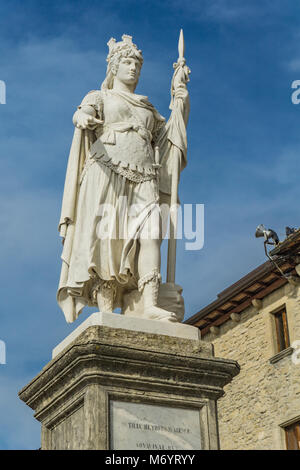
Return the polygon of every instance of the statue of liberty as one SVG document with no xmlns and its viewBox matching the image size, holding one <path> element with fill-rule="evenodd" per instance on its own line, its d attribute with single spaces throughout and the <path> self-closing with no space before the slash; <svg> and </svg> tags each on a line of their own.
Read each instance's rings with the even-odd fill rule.
<svg viewBox="0 0 300 470">
<path fill-rule="evenodd" d="M 68 322 L 74 321 L 86 305 L 97 306 L 101 312 L 111 313 L 118 307 L 124 309 L 124 301 L 130 293 L 138 293 L 142 309 L 131 314 L 150 319 L 175 322 L 181 320 L 176 312 L 162 307 L 159 302 L 159 292 L 161 280 L 161 264 L 162 218 L 160 206 L 164 201 L 169 203 L 174 182 L 174 161 L 178 162 L 178 174 L 186 164 L 186 127 L 189 110 L 189 99 L 186 87 L 189 71 L 182 57 L 175 66 L 172 84 L 171 116 L 167 123 L 146 97 L 135 93 L 143 62 L 142 53 L 126 34 L 119 43 L 112 39 L 108 43 L 109 48 L 107 73 L 100 90 L 91 91 L 85 96 L 73 117 L 75 130 L 68 163 L 59 228 L 60 234 L 63 239 L 62 268 L 57 298 Z"/>
</svg>

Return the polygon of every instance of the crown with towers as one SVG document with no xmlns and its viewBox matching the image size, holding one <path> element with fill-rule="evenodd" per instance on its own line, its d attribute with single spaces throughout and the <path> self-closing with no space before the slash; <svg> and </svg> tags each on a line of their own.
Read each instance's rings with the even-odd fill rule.
<svg viewBox="0 0 300 470">
<path fill-rule="evenodd" d="M 111 38 L 108 42 L 107 44 L 109 48 L 109 52 L 107 58 L 107 62 L 110 62 L 113 57 L 117 54 L 121 52 L 122 53 L 128 50 L 128 54 L 134 52 L 141 56 L 142 52 L 142 51 L 138 49 L 136 45 L 132 42 L 132 36 L 123 33 L 122 37 L 122 41 L 117 42 L 115 38 Z"/>
</svg>

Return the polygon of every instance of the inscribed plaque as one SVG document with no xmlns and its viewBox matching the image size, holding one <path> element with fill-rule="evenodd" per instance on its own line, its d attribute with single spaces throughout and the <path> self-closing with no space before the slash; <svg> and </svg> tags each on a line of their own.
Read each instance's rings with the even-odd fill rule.
<svg viewBox="0 0 300 470">
<path fill-rule="evenodd" d="M 121 401 L 111 401 L 110 406 L 110 437 L 111 443 L 110 448 L 114 450 L 170 450 L 201 449 L 200 430 L 200 415 L 199 410 L 157 405 L 127 402 Z"/>
</svg>

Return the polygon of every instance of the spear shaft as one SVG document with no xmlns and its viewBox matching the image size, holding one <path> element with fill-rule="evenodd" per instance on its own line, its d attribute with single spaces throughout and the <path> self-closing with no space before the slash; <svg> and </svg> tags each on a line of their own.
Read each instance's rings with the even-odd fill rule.
<svg viewBox="0 0 300 470">
<path fill-rule="evenodd" d="M 175 284 L 176 258 L 176 239 L 178 220 L 178 187 L 180 174 L 181 158 L 181 152 L 179 148 L 173 146 L 171 150 L 171 158 L 173 163 L 172 170 L 171 192 L 170 211 L 170 235 L 168 245 L 167 276 L 167 282 Z M 171 103 L 172 113 L 179 113 L 183 115 L 184 112 L 182 99 L 177 99 L 174 97 L 175 91 L 178 86 L 187 83 L 184 79 L 185 75 L 184 68 L 185 64 L 184 53 L 184 40 L 183 31 L 181 28 L 178 43 L 178 61 L 174 66 L 175 70 L 173 75 L 171 89 Z"/>
</svg>

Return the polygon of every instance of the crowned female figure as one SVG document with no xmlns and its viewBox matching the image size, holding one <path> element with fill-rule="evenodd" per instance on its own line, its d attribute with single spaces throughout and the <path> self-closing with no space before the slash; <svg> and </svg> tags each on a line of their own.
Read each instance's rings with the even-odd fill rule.
<svg viewBox="0 0 300 470">
<path fill-rule="evenodd" d="M 158 292 L 161 279 L 160 269 L 161 221 L 160 202 L 170 194 L 171 162 L 172 148 L 176 147 L 181 154 L 181 168 L 185 166 L 186 152 L 186 139 L 185 128 L 188 112 L 188 94 L 184 83 L 179 83 L 174 92 L 174 99 L 180 99 L 183 104 L 179 113 L 173 110 L 167 123 L 145 96 L 135 94 L 143 61 L 142 54 L 128 35 L 123 35 L 121 43 L 111 39 L 108 44 L 109 48 L 107 74 L 100 90 L 91 91 L 84 98 L 73 117 L 75 129 L 67 170 L 59 229 L 63 239 L 62 268 L 57 298 L 68 322 L 74 321 L 85 305 L 98 306 L 101 312 L 112 312 L 118 307 L 122 308 L 124 295 L 134 290 L 139 291 L 143 302 L 143 317 L 166 321 L 177 321 L 176 314 L 158 306 Z M 158 161 L 158 146 L 160 156 Z"/>
</svg>

